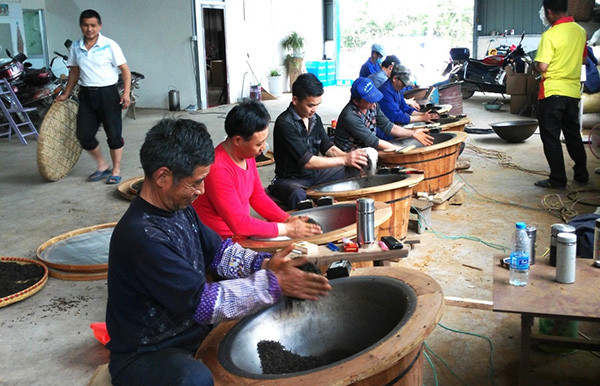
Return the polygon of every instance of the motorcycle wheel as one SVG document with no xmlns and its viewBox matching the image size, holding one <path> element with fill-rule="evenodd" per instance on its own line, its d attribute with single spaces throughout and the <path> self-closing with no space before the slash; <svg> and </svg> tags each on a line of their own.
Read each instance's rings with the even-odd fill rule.
<svg viewBox="0 0 600 386">
<path fill-rule="evenodd" d="M 471 98 L 474 94 L 475 91 L 472 89 L 466 88 L 462 88 L 461 91 L 462 99 L 466 99 L 464 100 Z"/>
</svg>

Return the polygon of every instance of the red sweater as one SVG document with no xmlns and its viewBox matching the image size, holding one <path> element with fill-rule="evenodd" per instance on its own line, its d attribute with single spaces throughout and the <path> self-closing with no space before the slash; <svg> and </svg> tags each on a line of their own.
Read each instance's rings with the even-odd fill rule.
<svg viewBox="0 0 600 386">
<path fill-rule="evenodd" d="M 205 192 L 192 204 L 203 223 L 212 229 L 222 237 L 241 236 L 275 237 L 278 233 L 278 227 L 276 222 L 283 222 L 289 215 L 276 205 L 266 194 L 260 179 L 254 158 L 246 159 L 247 169 L 242 169 L 232 160 L 223 147 L 221 142 L 215 149 L 215 160 L 205 181 Z M 250 216 L 250 206 L 261 216 L 268 221 L 261 220 Z"/>
</svg>

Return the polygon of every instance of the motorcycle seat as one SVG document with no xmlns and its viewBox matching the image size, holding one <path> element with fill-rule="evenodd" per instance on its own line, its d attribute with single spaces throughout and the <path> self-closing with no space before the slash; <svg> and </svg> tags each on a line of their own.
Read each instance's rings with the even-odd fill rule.
<svg viewBox="0 0 600 386">
<path fill-rule="evenodd" d="M 468 61 L 468 65 L 473 67 L 476 69 L 484 71 L 490 71 L 490 72 L 494 71 L 498 71 L 498 70 L 500 66 L 496 65 L 490 65 L 486 64 L 479 60 L 473 59 L 469 59 Z"/>
</svg>

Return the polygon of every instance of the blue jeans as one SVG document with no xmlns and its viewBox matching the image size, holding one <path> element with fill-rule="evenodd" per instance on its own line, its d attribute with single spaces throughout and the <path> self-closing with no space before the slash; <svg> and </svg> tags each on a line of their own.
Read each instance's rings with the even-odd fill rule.
<svg viewBox="0 0 600 386">
<path fill-rule="evenodd" d="M 194 352 L 178 348 L 169 347 L 141 355 L 123 369 L 114 377 L 111 372 L 113 385 L 171 385 L 175 386 L 194 385 L 202 386 L 207 385 L 214 385 L 213 378 L 208 368 L 199 360 L 194 359 Z"/>
</svg>

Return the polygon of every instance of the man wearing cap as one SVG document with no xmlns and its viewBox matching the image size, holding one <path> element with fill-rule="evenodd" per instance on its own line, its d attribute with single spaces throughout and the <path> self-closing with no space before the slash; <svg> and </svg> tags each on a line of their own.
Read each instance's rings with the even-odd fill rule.
<svg viewBox="0 0 600 386">
<path fill-rule="evenodd" d="M 427 146 L 433 144 L 433 137 L 427 134 L 427 130 L 421 129 L 409 130 L 395 124 L 384 115 L 377 103 L 382 99 L 383 95 L 368 78 L 361 77 L 354 81 L 351 88 L 351 98 L 338 117 L 334 140 L 334 144 L 345 152 L 356 148 L 365 147 L 372 147 L 379 150 L 396 150 L 398 146 L 377 137 L 375 130 L 379 129 L 384 133 L 396 138 L 405 138 L 412 137 Z"/>
<path fill-rule="evenodd" d="M 379 89 L 383 96 L 378 103 L 385 116 L 393 122 L 399 125 L 404 125 L 413 122 L 430 122 L 435 119 L 439 118 L 438 114 L 429 111 L 425 112 L 419 112 L 417 108 L 408 104 L 403 95 L 403 90 L 410 81 L 410 75 L 406 68 L 402 66 L 395 66 L 389 78 Z M 392 139 L 388 136 L 382 136 L 379 138 L 388 139 Z"/>
<path fill-rule="evenodd" d="M 379 88 L 383 83 L 387 81 L 394 67 L 400 65 L 400 60 L 394 55 L 388 55 L 381 64 L 380 70 L 375 73 L 368 75 L 368 78 L 372 81 L 376 88 Z"/>
<path fill-rule="evenodd" d="M 372 74 L 377 72 L 380 70 L 380 66 L 385 55 L 382 45 L 378 44 L 373 44 L 371 47 L 371 56 L 361 67 L 359 75 L 361 77 L 367 77 Z"/>
</svg>

